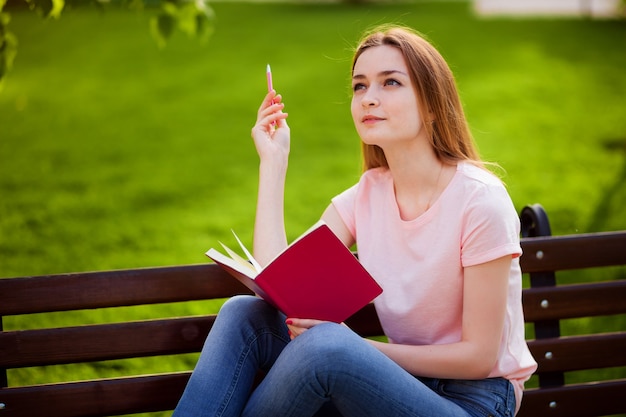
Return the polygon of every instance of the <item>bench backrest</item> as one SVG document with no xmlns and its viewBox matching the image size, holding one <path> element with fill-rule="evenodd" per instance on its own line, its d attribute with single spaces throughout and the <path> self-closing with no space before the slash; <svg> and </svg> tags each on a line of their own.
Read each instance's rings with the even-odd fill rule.
<svg viewBox="0 0 626 417">
<path fill-rule="evenodd" d="M 106 416 L 173 409 L 189 377 L 189 371 L 31 386 L 9 386 L 6 369 L 199 352 L 215 317 L 208 316 L 171 318 L 122 323 L 96 324 L 64 328 L 0 331 L 0 417 L 33 417 Z M 621 399 L 626 387 L 626 380 L 607 381 L 591 384 L 562 384 L 563 371 L 626 366 L 626 332 L 558 338 L 553 329 L 565 318 L 626 313 L 626 280 L 553 287 L 543 275 L 561 270 L 626 264 L 626 232 L 619 232 L 557 237 L 523 237 L 522 269 L 531 274 L 532 288 L 524 290 L 523 301 L 527 321 L 536 324 L 536 339 L 528 343 L 539 364 L 539 389 L 528 390 L 519 416 L 597 416 L 626 412 L 626 402 Z M 0 325 L 2 316 L 224 298 L 250 292 L 214 264 L 0 279 Z M 350 326 L 364 336 L 382 335 L 382 330 L 371 304 L 347 321 Z M 524 234 L 532 236 L 538 230 L 532 218 Z"/>
<path fill-rule="evenodd" d="M 247 289 L 214 264 L 15 278 L 0 280 L 0 316 L 163 303 L 230 297 L 236 294 L 248 293 Z M 170 318 L 132 322 L 88 325 L 72 327 L 0 332 L 0 381 L 2 387 L 8 387 L 6 369 L 17 368 L 199 352 L 216 315 L 198 317 Z M 37 386 L 0 388 L 0 417 L 35 416 L 61 417 L 80 416 L 104 416 L 173 409 L 190 375 L 184 372 L 155 375 Z"/>
<path fill-rule="evenodd" d="M 626 279 L 603 282 L 592 275 L 598 271 L 590 268 L 626 265 L 626 231 L 618 232 L 560 236 L 552 236 L 548 220 L 544 210 L 538 205 L 524 207 L 521 213 L 523 255 L 520 260 L 523 272 L 529 275 L 530 288 L 523 290 L 523 301 L 525 321 L 534 325 L 535 339 L 528 342 L 531 351 L 538 364 L 537 372 L 539 389 L 526 390 L 518 417 L 545 416 L 573 417 L 598 416 L 626 413 L 626 402 L 623 397 L 626 392 L 626 372 L 621 373 L 621 378 L 579 383 L 566 383 L 568 372 L 626 366 L 626 327 L 622 327 L 618 333 L 579 333 L 560 338 L 562 320 L 603 316 L 617 316 L 626 313 Z M 556 272 L 584 268 L 584 284 L 557 285 Z"/>
</svg>

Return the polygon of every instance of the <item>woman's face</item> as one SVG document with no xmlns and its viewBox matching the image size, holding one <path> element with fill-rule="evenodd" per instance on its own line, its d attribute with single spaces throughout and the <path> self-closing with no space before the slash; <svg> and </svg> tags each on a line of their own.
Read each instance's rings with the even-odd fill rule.
<svg viewBox="0 0 626 417">
<path fill-rule="evenodd" d="M 377 145 L 384 149 L 399 142 L 416 140 L 424 133 L 415 90 L 410 78 L 408 69 L 402 54 L 397 48 L 385 45 L 368 48 L 360 55 L 355 64 L 352 77 L 353 96 L 351 106 L 351 110 L 356 129 L 363 142 L 369 145 Z"/>
</svg>

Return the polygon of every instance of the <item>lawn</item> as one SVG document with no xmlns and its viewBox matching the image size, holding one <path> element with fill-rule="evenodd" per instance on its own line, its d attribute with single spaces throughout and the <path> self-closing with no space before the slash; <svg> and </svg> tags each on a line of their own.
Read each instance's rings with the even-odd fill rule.
<svg viewBox="0 0 626 417">
<path fill-rule="evenodd" d="M 505 170 L 504 178 L 518 210 L 528 203 L 540 203 L 548 210 L 554 234 L 626 229 L 626 81 L 626 22 L 567 19 L 477 19 L 463 2 L 420 2 L 382 5 L 215 3 L 216 33 L 206 45 L 177 33 L 166 48 L 158 49 L 148 30 L 149 9 L 141 13 L 110 9 L 102 13 L 88 7 L 66 11 L 60 20 L 43 21 L 32 13 L 13 11 L 11 27 L 19 39 L 19 55 L 0 95 L 0 277 L 206 262 L 203 253 L 220 240 L 232 245 L 231 227 L 247 242 L 251 242 L 256 192 L 257 158 L 249 134 L 265 89 L 265 65 L 272 64 L 275 86 L 284 96 L 292 132 L 292 154 L 286 194 L 287 230 L 292 239 L 316 221 L 331 197 L 356 182 L 360 173 L 359 145 L 349 113 L 349 74 L 351 51 L 361 32 L 374 24 L 392 21 L 412 26 L 431 37 L 455 72 L 470 123 L 484 158 L 499 163 Z M 98 320 L 113 321 L 176 314 L 201 314 L 215 309 L 215 305 L 194 304 L 5 318 L 4 327 L 41 327 Z M 108 376 L 129 365 L 125 362 L 51 370 L 30 369 L 13 372 L 9 379 L 47 381 L 60 379 L 68 372 Z M 188 369 L 194 358 L 147 359 L 139 364 L 156 370 Z"/>
</svg>

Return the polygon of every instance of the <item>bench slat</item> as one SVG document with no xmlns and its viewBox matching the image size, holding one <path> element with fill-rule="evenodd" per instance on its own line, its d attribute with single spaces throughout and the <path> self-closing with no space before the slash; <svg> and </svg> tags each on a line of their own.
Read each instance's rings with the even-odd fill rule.
<svg viewBox="0 0 626 417">
<path fill-rule="evenodd" d="M 250 293 L 248 289 L 215 264 L 204 264 L 169 267 L 66 274 L 8 279 L 0 279 L 0 316 L 47 312 L 149 304 L 229 297 L 237 294 Z"/>
<path fill-rule="evenodd" d="M 626 402 L 623 395 L 626 391 L 626 379 L 613 381 L 572 385 L 554 388 L 530 389 L 525 391 L 521 408 L 516 417 L 536 417 L 540 416 L 559 417 L 586 417 L 612 415 L 626 413 Z"/>
<path fill-rule="evenodd" d="M 172 409 L 180 397 L 190 374 L 189 372 L 167 374 L 47 385 L 30 387 L 0 388 L 0 401 L 7 406 L 1 413 L 6 417 L 29 417 L 37 415 L 45 415 L 49 417 L 98 417 L 139 412 L 148 412 Z M 626 379 L 608 382 L 583 384 L 555 388 L 533 389 L 525 391 L 524 398 L 518 417 L 550 416 L 555 417 L 582 417 L 622 413 L 626 412 L 626 404 L 623 400 L 623 394 L 626 390 Z M 143 392 L 156 393 L 145 397 Z"/>
<path fill-rule="evenodd" d="M 616 232 L 609 232 L 556 236 L 526 238 L 522 239 L 522 246 L 524 253 L 520 260 L 522 270 L 526 273 L 588 268 L 606 266 L 622 265 L 626 264 L 626 230 Z"/>
<path fill-rule="evenodd" d="M 0 402 L 6 405 L 0 412 L 3 417 L 31 417 L 35 416 L 58 417 L 96 417 L 168 410 L 173 409 L 181 395 L 191 373 L 187 372 L 174 373 L 135 377 L 110 379 L 10 388 L 0 388 Z"/>
<path fill-rule="evenodd" d="M 204 341 L 215 319 L 215 315 L 153 320 L 47 329 L 0 332 L 0 368 L 13 368 L 107 360 L 196 352 L 200 351 Z M 356 332 L 365 337 L 381 335 L 382 331 L 373 304 L 370 304 L 346 321 Z M 40 348 L 45 345 L 45 352 Z"/>
<path fill-rule="evenodd" d="M 566 285 L 555 287 L 541 287 L 524 289 L 522 296 L 525 320 L 529 322 L 544 320 L 585 317 L 626 313 L 626 280 L 586 284 Z"/>
<path fill-rule="evenodd" d="M 595 369 L 611 367 L 626 366 L 626 333 L 610 333 L 585 336 L 575 336 L 534 340 L 528 341 L 528 345 L 535 359 L 538 363 L 538 373 L 557 371 L 569 371 Z"/>
<path fill-rule="evenodd" d="M 11 368 L 72 363 L 185 353 L 200 351 L 215 318 L 215 314 L 204 317 L 191 317 L 96 325 L 50 329 L 0 332 L 0 368 Z"/>
<path fill-rule="evenodd" d="M 373 303 L 370 303 L 352 316 L 346 320 L 346 324 L 354 331 L 363 337 L 379 336 L 383 334 L 383 331 L 379 320 Z"/>
</svg>

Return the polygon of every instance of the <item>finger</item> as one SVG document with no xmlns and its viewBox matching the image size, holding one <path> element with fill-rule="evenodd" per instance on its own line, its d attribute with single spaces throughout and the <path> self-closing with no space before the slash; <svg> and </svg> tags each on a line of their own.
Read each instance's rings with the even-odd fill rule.
<svg viewBox="0 0 626 417">
<path fill-rule="evenodd" d="M 261 122 L 264 119 L 271 115 L 281 113 L 283 108 L 284 108 L 284 104 L 282 103 L 277 103 L 269 106 L 263 109 L 259 110 L 257 118 L 257 122 Z"/>
<path fill-rule="evenodd" d="M 267 132 L 273 132 L 277 128 L 286 128 L 288 127 L 285 120 L 289 115 L 280 111 L 278 112 L 272 113 L 266 116 L 257 123 L 262 126 Z"/>
<path fill-rule="evenodd" d="M 270 116 L 272 120 L 271 123 L 274 126 L 280 128 L 284 128 L 288 127 L 286 120 L 288 116 L 288 113 L 285 113 L 281 112 L 274 115 Z"/>
<path fill-rule="evenodd" d="M 278 113 L 273 113 L 266 115 L 259 115 L 259 117 L 252 129 L 252 136 L 255 137 L 255 132 L 259 135 L 269 135 L 269 137 L 273 137 L 273 132 L 279 127 L 283 128 L 287 128 L 287 124 L 281 122 L 289 115 L 285 113 L 280 112 Z"/>
<path fill-rule="evenodd" d="M 281 103 L 282 101 L 282 97 L 279 93 L 278 95 L 275 90 L 272 90 L 266 94 L 259 108 L 259 112 L 274 104 Z"/>
<path fill-rule="evenodd" d="M 276 91 L 274 90 L 270 90 L 265 96 L 261 104 L 260 109 L 260 110 L 267 107 L 272 104 L 273 101 L 275 96 L 276 96 Z"/>
<path fill-rule="evenodd" d="M 291 340 L 292 340 L 309 330 L 309 329 L 293 326 L 288 326 L 288 333 Z"/>
<path fill-rule="evenodd" d="M 323 321 L 314 319 L 302 319 L 292 318 L 288 318 L 287 317 L 286 322 L 287 325 L 304 329 L 308 329 L 322 323 L 324 323 L 327 321 Z"/>
</svg>

